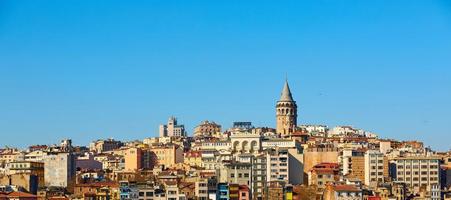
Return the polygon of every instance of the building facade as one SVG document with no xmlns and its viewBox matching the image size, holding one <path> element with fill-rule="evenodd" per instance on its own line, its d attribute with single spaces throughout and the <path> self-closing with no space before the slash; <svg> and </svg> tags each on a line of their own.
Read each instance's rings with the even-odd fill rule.
<svg viewBox="0 0 451 200">
<path fill-rule="evenodd" d="M 432 189 L 436 187 L 440 188 L 440 172 L 439 162 L 440 158 L 436 157 L 431 157 L 420 156 L 416 157 L 401 157 L 396 159 L 396 179 L 398 182 L 402 182 L 406 183 L 406 186 L 412 190 L 417 192 L 422 188 L 426 188 L 427 191 L 431 191 Z"/>
<path fill-rule="evenodd" d="M 76 169 L 75 168 L 75 156 L 70 152 L 63 152 L 51 153 L 49 152 L 44 159 L 44 175 L 45 185 L 47 186 L 66 187 L 72 183 L 73 183 L 75 176 Z"/>
<path fill-rule="evenodd" d="M 381 152 L 372 150 L 368 150 L 365 154 L 364 158 L 365 160 L 365 185 L 373 187 L 376 187 L 378 183 L 383 183 L 388 177 L 388 161 L 386 157 Z"/>
<path fill-rule="evenodd" d="M 186 136 L 185 128 L 184 125 L 178 125 L 177 120 L 175 117 L 170 117 L 167 124 L 165 125 L 160 125 L 159 129 L 159 133 L 160 137 L 177 137 Z"/>
<path fill-rule="evenodd" d="M 203 122 L 196 127 L 195 126 L 194 132 L 194 136 L 197 137 L 219 137 L 221 134 L 221 125 L 211 121 L 203 121 Z"/>
</svg>

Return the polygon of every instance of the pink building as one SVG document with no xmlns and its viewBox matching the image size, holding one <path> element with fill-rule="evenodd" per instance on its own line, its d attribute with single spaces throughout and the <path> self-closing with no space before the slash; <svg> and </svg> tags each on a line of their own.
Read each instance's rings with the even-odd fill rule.
<svg viewBox="0 0 451 200">
<path fill-rule="evenodd" d="M 239 188 L 239 200 L 250 200 L 249 195 L 249 187 L 246 185 L 240 185 Z"/>
</svg>

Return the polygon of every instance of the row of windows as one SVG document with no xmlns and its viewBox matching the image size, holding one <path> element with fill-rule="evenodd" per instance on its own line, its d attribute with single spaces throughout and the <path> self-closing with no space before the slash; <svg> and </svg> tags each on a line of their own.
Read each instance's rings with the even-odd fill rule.
<svg viewBox="0 0 451 200">
<path fill-rule="evenodd" d="M 376 172 L 371 172 L 371 176 L 376 176 Z M 383 174 L 383 172 L 378 172 L 377 175 L 382 176 Z"/>
<path fill-rule="evenodd" d="M 318 179 L 326 178 L 330 178 L 328 179 L 332 178 L 332 175 L 318 175 Z"/>
<path fill-rule="evenodd" d="M 412 165 L 407 165 L 406 164 L 405 169 L 411 169 L 411 168 L 415 169 L 419 169 L 419 165 L 415 165 L 411 166 Z M 432 169 L 438 169 L 438 165 L 429 165 L 429 168 Z M 421 169 L 428 169 L 428 165 L 421 165 Z M 404 166 L 402 165 L 398 165 L 397 168 L 400 169 L 404 169 Z"/>
<path fill-rule="evenodd" d="M 376 182 L 377 179 L 377 182 L 383 182 L 383 179 L 381 178 L 375 179 L 377 178 L 371 178 L 372 183 L 373 182 Z"/>
<path fill-rule="evenodd" d="M 139 192 L 139 196 L 142 196 L 140 197 L 145 196 L 150 197 L 154 195 L 154 193 L 152 192 Z"/>
<path fill-rule="evenodd" d="M 407 163 L 405 164 L 414 163 L 419 163 L 420 161 L 420 160 L 398 160 L 398 163 Z M 422 160 L 421 159 L 421 163 L 428 163 L 428 161 L 431 163 L 438 163 L 438 160 Z"/>
<path fill-rule="evenodd" d="M 439 173 L 436 171 L 430 171 L 429 174 L 432 175 L 436 175 Z M 428 172 L 426 171 L 422 171 L 421 170 L 421 175 L 428 175 Z M 405 175 L 410 175 L 412 174 L 411 171 L 407 171 L 406 170 Z M 419 175 L 420 173 L 420 172 L 416 171 L 415 172 L 414 170 L 413 175 Z M 398 171 L 398 175 L 402 175 L 405 173 L 402 171 Z"/>
<path fill-rule="evenodd" d="M 376 168 L 380 170 L 383 170 L 383 166 L 376 166 L 378 167 L 375 166 L 370 167 L 374 170 L 376 170 Z"/>
<path fill-rule="evenodd" d="M 242 177 L 247 178 L 249 177 L 249 173 L 243 173 L 245 174 L 239 173 L 238 174 L 238 178 L 244 178 Z M 235 174 L 233 173 L 231 174 L 230 175 L 231 178 L 235 178 Z"/>
<path fill-rule="evenodd" d="M 400 178 L 399 176 L 398 181 L 417 181 L 421 180 L 417 177 L 412 178 L 412 179 L 409 177 L 405 178 L 405 179 L 401 177 Z M 431 177 L 429 180 L 430 181 L 438 181 L 438 177 Z M 423 177 L 422 176 L 421 181 L 425 182 L 428 181 L 428 178 L 427 177 Z"/>
</svg>

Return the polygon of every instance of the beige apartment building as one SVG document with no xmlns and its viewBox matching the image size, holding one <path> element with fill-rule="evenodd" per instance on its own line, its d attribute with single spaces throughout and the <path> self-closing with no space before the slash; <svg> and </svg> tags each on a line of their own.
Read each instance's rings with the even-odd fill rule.
<svg viewBox="0 0 451 200">
<path fill-rule="evenodd" d="M 308 175 L 308 185 L 313 185 L 317 187 L 318 191 L 322 192 L 325 188 L 327 183 L 332 183 L 339 180 L 340 176 L 339 177 L 340 167 L 338 163 L 320 163 L 322 164 L 315 165 Z"/>
<path fill-rule="evenodd" d="M 28 174 L 35 175 L 38 179 L 38 186 L 43 188 L 44 184 L 44 164 L 43 162 L 23 161 L 14 161 L 8 164 L 7 165 L 7 173 L 8 175 L 17 174 Z"/>
<path fill-rule="evenodd" d="M 373 187 L 377 187 L 378 183 L 383 183 L 388 177 L 388 160 L 384 155 L 384 154 L 378 151 L 370 150 L 368 150 L 365 154 L 364 158 L 365 162 L 365 177 L 364 181 L 365 185 Z"/>
<path fill-rule="evenodd" d="M 337 148 L 327 146 L 325 147 L 315 147 L 307 148 L 304 152 L 304 173 L 307 174 L 313 167 L 314 166 L 321 163 L 338 163 L 338 159 L 340 154 L 339 149 Z"/>
<path fill-rule="evenodd" d="M 364 182 L 365 178 L 365 151 L 363 150 L 344 150 L 343 149 L 342 154 L 340 159 L 342 167 L 342 174 L 349 178 L 353 178 L 358 179 L 363 182 Z"/>
<path fill-rule="evenodd" d="M 182 147 L 178 145 L 172 144 L 168 145 L 156 146 L 154 146 L 149 149 L 152 153 L 151 158 L 151 162 L 155 165 L 163 165 L 166 167 L 170 167 L 178 163 L 183 163 L 184 161 L 184 155 Z"/>
<path fill-rule="evenodd" d="M 398 182 L 402 182 L 406 183 L 407 187 L 412 189 L 417 192 L 421 187 L 425 188 L 430 191 L 431 189 L 435 188 L 440 185 L 439 160 L 441 159 L 438 157 L 415 156 L 417 157 L 400 157 L 395 159 L 396 163 L 396 179 Z"/>
<path fill-rule="evenodd" d="M 24 153 L 21 152 L 17 149 L 4 149 L 0 151 L 0 167 L 4 166 L 8 163 L 19 160 L 23 160 L 24 158 Z"/>
<path fill-rule="evenodd" d="M 44 175 L 45 185 L 47 186 L 66 187 L 73 183 L 75 179 L 75 171 L 76 173 L 75 164 L 75 157 L 72 153 L 68 152 L 49 152 L 44 159 Z"/>
<path fill-rule="evenodd" d="M 124 152 L 123 157 L 124 155 L 125 166 L 124 170 L 127 171 L 131 172 L 136 171 L 142 168 L 142 157 L 143 153 L 142 149 L 133 147 L 134 148 L 127 148 Z"/>
<path fill-rule="evenodd" d="M 90 151 L 98 153 L 100 153 L 113 150 L 118 149 L 123 145 L 122 142 L 114 140 L 115 139 L 109 139 L 105 140 L 98 140 L 91 143 L 90 143 L 89 147 Z"/>
<path fill-rule="evenodd" d="M 218 124 L 214 122 L 207 121 L 203 121 L 203 122 L 196 127 L 195 126 L 194 132 L 194 136 L 197 137 L 220 137 L 221 133 L 221 125 Z"/>
</svg>

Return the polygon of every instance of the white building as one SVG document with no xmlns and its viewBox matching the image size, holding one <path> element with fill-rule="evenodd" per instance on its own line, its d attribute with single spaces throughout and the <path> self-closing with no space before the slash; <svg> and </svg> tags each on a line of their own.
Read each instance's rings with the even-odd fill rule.
<svg viewBox="0 0 451 200">
<path fill-rule="evenodd" d="M 289 180 L 289 156 L 288 149 L 285 148 L 281 149 L 277 148 L 275 149 L 269 150 L 267 154 L 266 153 L 267 165 L 267 182 L 276 181 L 285 181 L 287 184 Z M 298 172 L 302 173 L 302 170 Z"/>
<path fill-rule="evenodd" d="M 44 159 L 44 175 L 45 185 L 47 186 L 66 187 L 74 181 L 75 177 L 75 158 L 73 154 L 68 152 L 49 152 Z"/>
<path fill-rule="evenodd" d="M 184 125 L 178 125 L 177 120 L 175 117 L 170 117 L 168 121 L 167 125 L 160 125 L 159 130 L 159 136 L 162 137 L 177 137 L 186 136 Z"/>
<path fill-rule="evenodd" d="M 380 145 L 380 152 L 384 154 L 386 154 L 392 149 L 391 146 L 391 141 L 385 140 L 380 140 L 379 147 Z"/>
<path fill-rule="evenodd" d="M 42 150 L 37 150 L 35 151 L 30 152 L 26 154 L 25 155 L 25 159 L 26 161 L 43 162 L 45 157 L 47 154 L 47 152 Z"/>
<path fill-rule="evenodd" d="M 396 180 L 399 182 L 404 182 L 407 186 L 417 192 L 421 186 L 426 187 L 430 191 L 436 187 L 440 188 L 440 183 L 439 162 L 440 158 L 429 156 L 431 157 L 421 156 L 417 156 L 413 157 L 401 157 L 396 159 Z"/>
<path fill-rule="evenodd" d="M 306 130 L 310 135 L 315 136 L 324 136 L 328 131 L 329 130 L 327 126 L 325 125 L 301 125 L 300 128 Z"/>
<path fill-rule="evenodd" d="M 264 139 L 262 142 L 262 149 L 264 150 L 278 147 L 287 148 L 295 148 L 296 146 L 296 141 L 291 139 L 276 138 L 273 138 L 269 139 Z"/>
<path fill-rule="evenodd" d="M 337 126 L 330 130 L 329 131 L 328 135 L 331 136 L 341 136 L 352 135 L 357 134 L 357 130 L 350 126 Z"/>
<path fill-rule="evenodd" d="M 384 181 L 384 175 L 387 175 L 388 171 L 388 162 L 384 157 L 384 156 L 385 155 L 378 151 L 373 150 L 369 150 L 365 153 L 364 157 L 365 163 L 365 185 L 370 186 L 377 186 L 377 183 L 383 183 Z M 385 173 L 384 174 L 384 170 L 387 170 Z"/>
</svg>

